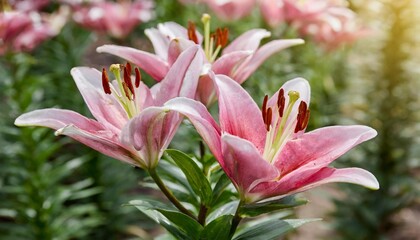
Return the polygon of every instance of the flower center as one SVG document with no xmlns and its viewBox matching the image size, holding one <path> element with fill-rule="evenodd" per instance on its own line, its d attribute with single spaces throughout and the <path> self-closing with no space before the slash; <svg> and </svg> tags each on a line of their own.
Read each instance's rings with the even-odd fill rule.
<svg viewBox="0 0 420 240">
<path fill-rule="evenodd" d="M 140 112 L 140 108 L 135 100 L 136 96 L 135 89 L 140 86 L 141 79 L 141 75 L 139 69 L 135 67 L 135 71 L 134 86 L 131 76 L 132 69 L 130 62 L 125 65 L 119 64 L 112 64 L 108 70 L 114 74 L 116 84 L 112 84 L 109 80 L 109 78 L 105 68 L 102 69 L 102 84 L 104 92 L 107 94 L 113 95 L 118 101 L 124 109 L 130 119 L 136 115 Z M 121 70 L 123 74 L 123 77 L 121 77 Z"/>
<path fill-rule="evenodd" d="M 210 27 L 211 17 L 207 14 L 203 14 L 201 20 L 204 25 L 204 49 L 205 55 L 207 59 L 210 63 L 214 62 L 218 55 L 221 49 L 227 45 L 229 32 L 227 28 L 217 28 L 215 32 L 211 33 L 211 25 Z M 194 22 L 188 22 L 188 38 L 197 44 L 199 43 L 198 38 L 196 34 L 196 30 Z"/>
<path fill-rule="evenodd" d="M 286 97 L 283 89 L 280 89 L 278 96 L 277 103 L 273 106 L 267 108 L 268 96 L 265 96 L 262 107 L 262 116 L 267 132 L 263 158 L 270 163 L 273 161 L 287 142 L 293 135 L 306 128 L 309 120 L 310 112 L 305 101 L 300 101 L 297 114 L 292 111 L 294 106 L 298 101 L 300 97 L 299 91 L 288 91 L 288 102 L 286 107 Z"/>
</svg>

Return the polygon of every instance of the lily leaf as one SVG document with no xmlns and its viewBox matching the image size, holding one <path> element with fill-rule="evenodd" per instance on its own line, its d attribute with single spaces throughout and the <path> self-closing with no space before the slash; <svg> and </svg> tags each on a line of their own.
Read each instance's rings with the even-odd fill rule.
<svg viewBox="0 0 420 240">
<path fill-rule="evenodd" d="M 207 207 L 211 201 L 212 197 L 212 190 L 210 184 L 201 169 L 197 165 L 194 160 L 184 153 L 177 150 L 171 149 L 166 151 L 167 153 L 184 173 L 190 185 L 193 190 L 200 198 Z"/>
<path fill-rule="evenodd" d="M 253 226 L 244 228 L 244 230 L 239 232 L 233 239 L 236 240 L 266 240 L 277 239 L 281 236 L 290 231 L 304 224 L 311 222 L 320 220 L 318 219 L 290 219 L 284 220 L 279 219 L 275 220 L 266 221 L 262 222 Z"/>
<path fill-rule="evenodd" d="M 233 215 L 223 215 L 207 224 L 201 234 L 200 240 L 210 240 L 214 239 L 221 240 L 228 240 L 233 217 Z"/>
<path fill-rule="evenodd" d="M 307 203 L 307 199 L 299 199 L 293 196 L 289 196 L 276 200 L 257 203 L 250 204 L 242 206 L 240 210 L 240 214 L 243 216 L 253 217 L 257 216 L 261 214 L 267 213 L 288 208 L 292 208 L 298 206 L 303 205 Z"/>
<path fill-rule="evenodd" d="M 147 199 L 143 199 L 139 200 L 135 200 L 128 202 L 137 208 L 146 215 L 153 220 L 162 226 L 176 238 L 179 239 L 192 239 L 190 240 L 198 239 L 202 230 L 202 226 L 188 216 L 182 213 L 176 211 L 162 203 L 158 201 Z"/>
<path fill-rule="evenodd" d="M 175 211 L 170 211 L 161 209 L 157 209 L 157 212 L 158 211 L 162 214 L 170 221 L 178 227 L 190 237 L 188 238 L 197 239 L 203 229 L 203 227 L 196 221 L 190 217 L 182 213 Z"/>
</svg>

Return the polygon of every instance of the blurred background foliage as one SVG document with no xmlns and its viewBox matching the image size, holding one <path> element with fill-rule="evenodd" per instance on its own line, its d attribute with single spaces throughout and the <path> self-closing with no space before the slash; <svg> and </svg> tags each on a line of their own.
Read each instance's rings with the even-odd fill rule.
<svg viewBox="0 0 420 240">
<path fill-rule="evenodd" d="M 14 119 L 23 112 L 39 108 L 54 107 L 71 109 L 89 116 L 88 111 L 69 73 L 72 67 L 84 65 L 100 68 L 121 60 L 94 52 L 97 46 L 111 42 L 150 50 L 152 46 L 142 31 L 165 21 L 174 21 L 185 26 L 190 21 L 196 22 L 198 30 L 202 31 L 200 23 L 201 14 L 210 10 L 202 5 L 182 5 L 176 1 L 156 0 L 154 19 L 138 26 L 125 40 L 116 40 L 101 34 L 95 34 L 72 23 L 67 24 L 59 35 L 43 43 L 32 53 L 9 53 L 0 58 L 0 162 L 0 239 L 116 239 L 147 238 L 156 234 L 154 226 L 133 207 L 124 206 L 128 201 L 140 196 L 147 190 L 138 184 L 145 176 L 144 172 L 99 154 L 67 138 L 55 137 L 50 129 L 16 128 L 13 124 Z M 341 47 L 332 51 L 326 51 L 309 38 L 305 39 L 307 44 L 284 50 L 269 59 L 243 84 L 257 102 L 261 103 L 265 94 L 271 95 L 287 80 L 297 77 L 303 77 L 309 80 L 312 88 L 310 129 L 341 123 L 370 125 L 378 131 L 378 137 L 342 158 L 337 164 L 341 166 L 360 166 L 374 173 L 381 185 L 381 189 L 375 192 L 341 183 L 335 190 L 345 195 L 333 201 L 335 206 L 323 223 L 332 226 L 331 234 L 337 239 L 415 239 L 416 221 L 420 216 L 419 184 L 420 168 L 419 109 L 420 51 L 419 24 L 420 2 L 416 0 L 377 0 L 373 1 L 351 0 L 348 4 L 359 16 L 361 22 L 371 29 L 371 33 L 354 45 Z M 229 27 L 230 40 L 252 28 L 269 28 L 262 20 L 258 10 L 254 10 L 250 16 L 235 22 L 224 22 L 213 16 L 212 27 Z M 172 146 L 188 152 L 199 153 L 199 137 L 189 125 L 182 127 Z M 297 38 L 297 32 L 285 25 L 272 30 L 272 38 Z M 198 140 L 194 147 L 181 140 L 188 135 Z M 146 75 L 146 82 L 153 83 Z M 289 237 L 299 239 L 298 234 Z"/>
</svg>

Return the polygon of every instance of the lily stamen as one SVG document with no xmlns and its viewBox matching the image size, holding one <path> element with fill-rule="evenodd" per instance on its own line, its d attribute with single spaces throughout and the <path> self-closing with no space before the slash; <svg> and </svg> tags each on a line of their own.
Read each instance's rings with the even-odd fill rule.
<svg viewBox="0 0 420 240">
<path fill-rule="evenodd" d="M 135 87 L 138 88 L 140 86 L 141 78 L 140 70 L 137 68 L 135 68 Z"/>
<path fill-rule="evenodd" d="M 217 28 L 215 32 L 211 33 L 210 24 L 211 17 L 207 14 L 203 14 L 201 20 L 204 25 L 204 50 L 207 60 L 211 63 L 215 61 L 222 48 L 226 46 L 228 42 L 228 28 Z M 188 39 L 194 41 L 197 45 L 198 39 L 196 35 L 195 29 L 195 25 L 189 21 L 188 26 Z"/>
<path fill-rule="evenodd" d="M 109 79 L 105 68 L 103 68 L 102 71 L 102 83 L 103 89 L 106 94 L 111 94 L 110 84 L 109 83 Z"/>
<path fill-rule="evenodd" d="M 139 88 L 141 81 L 141 75 L 139 69 L 135 67 L 135 79 L 134 86 L 132 81 L 131 72 L 132 68 L 130 62 L 125 65 L 121 64 L 112 64 L 109 69 L 114 75 L 118 88 L 119 92 L 114 87 L 114 85 L 110 84 L 109 77 L 104 67 L 102 73 L 102 83 L 105 94 L 112 94 L 118 101 L 127 113 L 128 118 L 132 118 L 140 112 L 139 106 L 137 106 L 137 102 L 135 100 L 136 95 L 135 88 Z M 123 78 L 121 78 L 121 69 L 123 72 Z"/>
<path fill-rule="evenodd" d="M 194 23 L 190 21 L 188 21 L 188 39 L 192 41 L 196 44 L 198 44 L 199 43 L 198 38 L 196 32 L 196 28 Z"/>
</svg>

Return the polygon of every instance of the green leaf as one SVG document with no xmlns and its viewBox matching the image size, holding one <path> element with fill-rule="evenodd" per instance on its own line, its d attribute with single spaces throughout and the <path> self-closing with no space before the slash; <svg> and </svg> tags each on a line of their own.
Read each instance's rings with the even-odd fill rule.
<svg viewBox="0 0 420 240">
<path fill-rule="evenodd" d="M 184 232 L 192 239 L 197 239 L 201 232 L 203 228 L 199 223 L 190 217 L 182 213 L 174 211 L 170 211 L 161 209 L 156 210 L 163 214 L 166 218 L 177 226 Z"/>
<path fill-rule="evenodd" d="M 306 223 L 307 223 L 319 220 L 320 219 L 297 219 L 279 220 L 281 219 L 274 220 L 270 220 L 263 222 L 257 224 L 252 226 L 243 228 L 244 230 L 239 232 L 233 239 L 236 240 L 265 240 L 276 239 L 281 236 L 290 231 Z"/>
<path fill-rule="evenodd" d="M 134 200 L 129 202 L 130 204 L 134 206 L 147 216 L 163 227 L 176 238 L 179 239 L 190 239 L 186 234 L 169 221 L 166 217 L 162 215 L 159 211 L 155 210 L 156 207 L 166 207 L 160 202 L 152 200 L 140 199 L 142 200 Z"/>
<path fill-rule="evenodd" d="M 228 178 L 226 174 L 222 174 L 224 175 L 221 175 L 214 188 L 213 193 L 213 203 L 218 199 L 225 189 L 231 182 L 229 178 Z"/>
<path fill-rule="evenodd" d="M 243 216 L 253 217 L 257 216 L 261 214 L 267 213 L 280 210 L 282 209 L 291 208 L 302 205 L 307 203 L 307 199 L 297 199 L 296 197 L 292 196 L 287 196 L 287 197 L 272 201 L 250 204 L 242 206 L 240 210 L 240 214 Z"/>
<path fill-rule="evenodd" d="M 187 179 L 193 190 L 200 198 L 207 207 L 211 201 L 212 197 L 212 190 L 210 185 L 206 177 L 202 171 L 197 165 L 193 159 L 192 159 L 184 153 L 180 151 L 171 149 L 172 150 L 165 150 L 178 166 L 184 173 Z"/>
<path fill-rule="evenodd" d="M 238 200 L 236 201 L 231 201 L 227 203 L 212 211 L 209 215 L 207 219 L 208 221 L 212 221 L 217 218 L 218 218 L 223 215 L 227 215 L 231 214 L 233 215 L 236 211 L 239 202 Z"/>
<path fill-rule="evenodd" d="M 200 240 L 210 240 L 214 239 L 221 240 L 228 240 L 233 217 L 233 215 L 223 215 L 206 225 L 201 234 Z"/>
<path fill-rule="evenodd" d="M 156 222 L 161 225 L 171 233 L 175 237 L 178 239 L 198 239 L 203 228 L 200 224 L 188 216 L 182 213 L 173 210 L 166 205 L 158 201 L 147 199 L 143 199 L 139 200 L 135 200 L 128 202 L 137 208 L 145 214 Z"/>
</svg>

